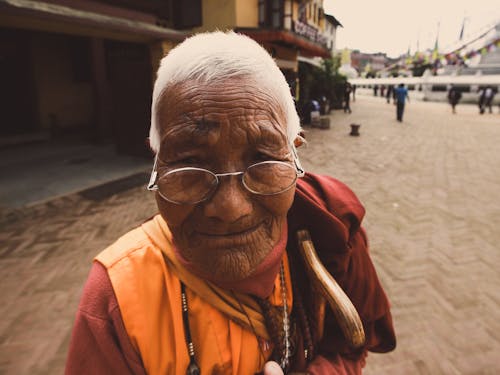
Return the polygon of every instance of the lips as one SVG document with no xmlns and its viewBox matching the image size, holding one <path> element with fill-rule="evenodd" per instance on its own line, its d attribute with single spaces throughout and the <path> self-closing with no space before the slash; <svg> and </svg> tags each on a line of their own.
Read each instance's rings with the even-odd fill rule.
<svg viewBox="0 0 500 375">
<path fill-rule="evenodd" d="M 190 243 L 195 246 L 213 250 L 220 249 L 218 250 L 229 249 L 236 250 L 246 248 L 251 245 L 259 242 L 265 232 L 264 223 L 260 223 L 251 227 L 246 227 L 243 229 L 232 229 L 229 231 L 217 231 L 213 230 L 207 231 L 195 231 L 190 237 Z"/>
<path fill-rule="evenodd" d="M 209 231 L 196 231 L 197 234 L 208 237 L 221 238 L 226 238 L 249 235 L 258 230 L 263 223 L 261 223 L 242 229 L 232 229 L 228 231 L 215 231 L 217 230 Z"/>
</svg>

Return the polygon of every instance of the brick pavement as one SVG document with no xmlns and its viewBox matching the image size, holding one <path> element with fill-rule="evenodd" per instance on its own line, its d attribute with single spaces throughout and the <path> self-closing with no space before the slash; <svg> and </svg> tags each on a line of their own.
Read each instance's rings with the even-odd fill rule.
<svg viewBox="0 0 500 375">
<path fill-rule="evenodd" d="M 500 363 L 497 359 L 500 348 L 500 275 L 495 269 L 500 262 L 500 232 L 496 228 L 500 223 L 500 175 L 497 168 L 500 163 L 500 114 L 478 116 L 473 106 L 457 106 L 458 114 L 453 116 L 445 104 L 414 102 L 407 105 L 404 124 L 395 122 L 395 108 L 379 98 L 358 96 L 350 116 L 335 110 L 330 131 L 306 128 L 309 147 L 299 151 L 305 167 L 312 171 L 331 174 L 348 183 L 366 205 L 367 213 L 364 223 L 369 235 L 372 255 L 382 282 L 391 300 L 398 337 L 398 349 L 389 355 L 369 355 L 365 374 L 500 374 Z M 0 266 L 2 298 L 0 309 L 0 374 L 55 374 L 62 373 L 72 323 L 81 288 L 93 256 L 127 230 L 155 213 L 153 197 L 139 187 L 106 197 L 95 194 L 78 194 L 65 197 L 7 216 L 0 215 Z M 348 137 L 351 122 L 361 123 L 361 137 Z"/>
</svg>

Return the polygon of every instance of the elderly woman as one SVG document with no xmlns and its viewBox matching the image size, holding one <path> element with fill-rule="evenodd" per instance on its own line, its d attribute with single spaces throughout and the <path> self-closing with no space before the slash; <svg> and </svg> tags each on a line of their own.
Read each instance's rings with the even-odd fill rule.
<svg viewBox="0 0 500 375">
<path fill-rule="evenodd" d="M 250 38 L 231 32 L 216 32 L 197 35 L 188 39 L 171 51 L 161 62 L 153 94 L 150 144 L 156 156 L 149 189 L 155 191 L 159 214 L 125 235 L 96 257 L 84 290 L 77 315 L 66 367 L 66 374 L 279 374 L 297 372 L 316 374 L 359 374 L 364 364 L 367 351 L 386 352 L 396 347 L 389 305 L 369 257 L 365 233 L 360 225 L 365 210 L 347 186 L 332 178 L 303 172 L 294 147 L 301 143 L 299 121 L 286 80 L 268 53 Z M 337 306 L 328 287 L 335 284 L 331 273 L 353 303 L 365 339 L 353 340 L 342 317 L 343 303 Z M 307 230 L 321 262 L 312 266 L 304 261 L 302 248 L 297 239 L 298 230 Z"/>
</svg>

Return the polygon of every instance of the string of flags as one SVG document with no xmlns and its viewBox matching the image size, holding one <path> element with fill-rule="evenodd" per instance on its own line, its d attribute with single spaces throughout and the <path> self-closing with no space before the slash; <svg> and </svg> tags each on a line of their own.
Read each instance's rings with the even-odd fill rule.
<svg viewBox="0 0 500 375">
<path fill-rule="evenodd" d="M 413 56 L 408 56 L 404 59 L 403 64 L 404 67 L 408 67 L 414 65 L 424 65 L 428 64 L 439 65 L 454 65 L 467 64 L 467 61 L 479 55 L 484 55 L 495 50 L 500 47 L 500 37 L 482 47 L 477 49 L 467 50 L 467 44 L 451 52 L 445 54 L 439 53 L 437 49 L 431 50 L 433 51 L 421 52 L 417 51 Z"/>
</svg>

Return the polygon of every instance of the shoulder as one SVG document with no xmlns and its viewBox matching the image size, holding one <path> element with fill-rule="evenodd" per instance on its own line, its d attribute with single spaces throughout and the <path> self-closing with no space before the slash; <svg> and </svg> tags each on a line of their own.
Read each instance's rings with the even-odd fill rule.
<svg viewBox="0 0 500 375">
<path fill-rule="evenodd" d="M 117 309 L 118 305 L 109 277 L 103 265 L 97 262 L 94 262 L 90 271 L 84 287 L 79 307 L 80 312 L 96 319 L 108 320 L 112 313 Z"/>
<path fill-rule="evenodd" d="M 356 214 L 360 220 L 364 214 L 364 209 L 361 203 L 353 191 L 344 183 L 330 176 L 310 173 L 306 173 L 304 177 L 298 180 L 297 187 L 297 195 L 307 199 L 331 212 L 335 212 L 339 213 L 347 210 Z"/>
<path fill-rule="evenodd" d="M 131 296 L 139 293 L 138 288 L 142 288 L 140 293 L 144 293 L 152 288 L 154 289 L 156 284 L 163 281 L 165 277 L 165 264 L 162 249 L 168 247 L 170 242 L 165 239 L 155 219 L 146 222 L 139 227 L 128 232 L 107 248 L 102 251 L 94 260 L 99 263 L 105 268 L 115 292 L 121 296 L 126 295 Z M 122 304 L 120 296 L 117 301 Z M 160 242 L 162 238 L 164 242 Z"/>
<path fill-rule="evenodd" d="M 339 249 L 344 249 L 352 235 L 360 229 L 365 210 L 362 204 L 354 193 L 347 185 L 332 177 L 318 174 L 306 173 L 306 175 L 298 181 L 293 205 L 289 212 L 288 217 L 291 231 L 302 228 L 308 228 L 314 238 L 315 232 L 318 237 L 328 237 L 331 242 L 337 243 Z"/>
<path fill-rule="evenodd" d="M 142 227 L 137 227 L 122 236 L 114 243 L 97 255 L 95 259 L 109 269 L 115 266 L 124 260 L 133 256 L 138 252 L 142 252 L 146 251 L 155 250 L 156 247 L 150 238 L 143 229 Z"/>
</svg>

